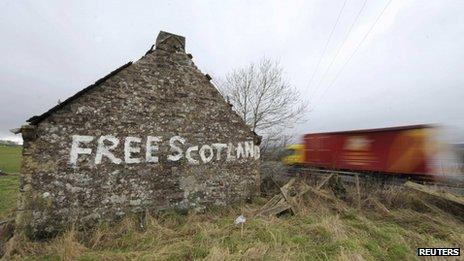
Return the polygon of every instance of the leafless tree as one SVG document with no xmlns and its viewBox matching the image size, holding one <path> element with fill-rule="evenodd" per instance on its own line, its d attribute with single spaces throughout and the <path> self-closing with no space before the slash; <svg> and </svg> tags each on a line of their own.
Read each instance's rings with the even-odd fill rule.
<svg viewBox="0 0 464 261">
<path fill-rule="evenodd" d="M 272 142 L 278 140 L 280 143 L 282 138 L 288 143 L 288 136 L 283 134 L 287 130 L 303 120 L 309 104 L 304 100 L 298 91 L 284 78 L 283 69 L 278 62 L 264 58 L 257 64 L 251 64 L 244 68 L 237 69 L 226 75 L 226 77 L 217 84 L 221 92 L 232 104 L 237 113 L 241 116 L 249 127 L 257 133 L 264 136 L 264 146 L 268 146 L 265 141 Z"/>
</svg>

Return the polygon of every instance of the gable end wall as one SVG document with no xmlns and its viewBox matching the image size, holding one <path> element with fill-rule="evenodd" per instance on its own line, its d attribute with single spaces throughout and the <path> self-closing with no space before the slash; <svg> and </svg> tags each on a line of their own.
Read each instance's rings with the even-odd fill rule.
<svg viewBox="0 0 464 261">
<path fill-rule="evenodd" d="M 184 52 L 172 52 L 156 49 L 87 92 L 49 115 L 36 125 L 23 128 L 24 142 L 21 187 L 21 196 L 17 220 L 19 227 L 33 237 L 42 237 L 54 234 L 73 222 L 88 225 L 95 224 L 103 220 L 115 220 L 133 213 L 155 212 L 166 209 L 190 209 L 201 210 L 210 205 L 226 205 L 250 198 L 259 191 L 259 149 L 245 155 L 237 150 L 253 143 L 255 137 L 209 81 L 196 67 Z M 97 159 L 98 141 L 102 136 L 112 136 L 120 143 L 110 151 L 120 161 L 119 165 L 103 154 L 99 163 Z M 81 148 L 92 149 L 90 154 L 79 154 L 75 163 L 71 163 L 72 146 L 75 135 L 93 137 L 91 142 L 77 144 Z M 157 150 L 150 154 L 158 157 L 158 162 L 148 162 L 146 155 L 148 136 L 160 139 Z M 130 153 L 130 158 L 141 162 L 131 163 L 126 158 L 125 143 L 129 136 L 139 140 L 130 144 L 138 151 Z M 170 143 L 173 137 L 182 137 L 184 144 L 174 139 L 174 144 L 182 150 L 183 156 L 177 160 L 169 160 L 168 155 L 177 155 Z M 219 155 L 213 144 L 228 144 Z M 191 147 L 191 157 L 195 162 L 191 163 L 185 154 Z M 112 142 L 104 140 L 103 144 L 108 147 Z M 203 156 L 199 152 L 204 145 Z M 208 155 L 212 147 L 213 157 Z"/>
</svg>

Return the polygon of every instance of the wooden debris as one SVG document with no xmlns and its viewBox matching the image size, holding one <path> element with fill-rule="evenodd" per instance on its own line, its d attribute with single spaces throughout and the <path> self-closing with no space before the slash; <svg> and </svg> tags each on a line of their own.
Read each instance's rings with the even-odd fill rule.
<svg viewBox="0 0 464 261">
<path fill-rule="evenodd" d="M 463 196 L 459 196 L 449 192 L 442 190 L 431 188 L 433 187 L 423 185 L 409 181 L 403 185 L 414 190 L 419 191 L 432 196 L 438 198 L 455 203 L 456 204 L 464 206 L 464 198 Z"/>
<path fill-rule="evenodd" d="M 315 195 L 325 199 L 331 202 L 335 202 L 338 200 L 334 196 L 323 191 L 319 190 L 315 188 L 310 188 L 310 192 Z"/>
<path fill-rule="evenodd" d="M 318 184 L 316 188 L 317 190 L 321 189 L 324 184 L 325 186 L 325 183 L 332 178 L 334 174 L 333 173 L 331 174 L 322 180 L 320 184 Z"/>
<path fill-rule="evenodd" d="M 291 205 L 287 203 L 285 199 L 282 194 L 277 194 L 262 207 L 256 216 L 260 216 L 265 217 L 276 215 L 286 210 L 291 209 Z"/>
<path fill-rule="evenodd" d="M 464 197 L 442 190 L 408 181 L 404 185 L 404 186 L 421 193 L 427 197 L 429 202 L 431 202 L 438 207 L 443 210 L 450 213 L 454 214 L 456 217 L 464 220 Z"/>
<path fill-rule="evenodd" d="M 287 184 L 282 187 L 281 188 L 281 192 L 283 196 L 286 200 L 288 204 L 290 204 L 291 208 L 294 213 L 298 212 L 298 205 L 297 200 L 307 192 L 308 192 L 310 187 L 304 182 L 300 180 L 296 184 L 296 179 L 292 178 Z"/>
<path fill-rule="evenodd" d="M 256 216 L 268 217 L 277 215 L 287 210 L 290 210 L 294 213 L 299 212 L 301 204 L 298 203 L 304 194 L 309 193 L 322 198 L 336 205 L 338 210 L 345 210 L 348 208 L 336 197 L 343 197 L 346 192 L 340 179 L 337 175 L 331 174 L 325 178 L 315 187 L 310 186 L 302 179 L 291 178 L 290 181 L 280 188 L 280 193 L 271 198 L 265 205 L 258 210 Z M 332 193 L 328 193 L 320 189 L 326 184 L 328 184 L 335 191 L 335 197 Z"/>
<path fill-rule="evenodd" d="M 258 212 L 257 216 L 268 216 L 277 215 L 289 209 L 294 213 L 298 212 L 298 206 L 297 202 L 300 197 L 309 191 L 310 186 L 300 180 L 298 182 L 294 177 L 286 184 L 280 188 L 280 193 L 276 195 L 263 206 Z"/>
</svg>

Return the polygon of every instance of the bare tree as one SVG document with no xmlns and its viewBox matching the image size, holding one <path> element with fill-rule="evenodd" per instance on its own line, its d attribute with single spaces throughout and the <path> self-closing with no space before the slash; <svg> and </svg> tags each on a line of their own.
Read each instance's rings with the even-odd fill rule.
<svg viewBox="0 0 464 261">
<path fill-rule="evenodd" d="M 281 134 L 285 131 L 304 119 L 305 113 L 307 111 L 308 105 L 297 90 L 284 78 L 283 69 L 278 62 L 264 58 L 257 64 L 250 64 L 248 67 L 235 70 L 227 75 L 219 84 L 219 88 L 222 93 L 233 105 L 235 110 L 244 120 L 251 129 L 257 133 L 264 136 L 264 141 L 280 140 L 283 136 L 288 142 L 288 138 Z"/>
</svg>

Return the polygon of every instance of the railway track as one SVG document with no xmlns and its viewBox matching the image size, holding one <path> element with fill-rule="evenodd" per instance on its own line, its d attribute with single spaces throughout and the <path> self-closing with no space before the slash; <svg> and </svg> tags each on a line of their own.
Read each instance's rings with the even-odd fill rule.
<svg viewBox="0 0 464 261">
<path fill-rule="evenodd" d="M 359 177 L 360 180 L 367 182 L 374 182 L 383 184 L 396 185 L 400 186 L 409 181 L 414 181 L 414 182 L 433 187 L 446 190 L 459 195 L 464 195 L 464 180 L 456 181 L 434 181 L 429 179 L 419 178 L 413 176 L 403 175 L 395 175 L 395 176 L 379 173 L 369 173 L 333 170 L 313 168 L 307 167 L 298 167 L 298 168 L 290 170 L 290 173 L 303 175 L 307 174 L 314 175 L 312 174 L 321 175 L 336 174 L 340 176 L 345 182 L 352 183 L 356 183 L 356 177 Z"/>
</svg>

